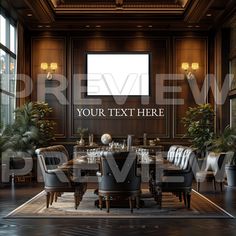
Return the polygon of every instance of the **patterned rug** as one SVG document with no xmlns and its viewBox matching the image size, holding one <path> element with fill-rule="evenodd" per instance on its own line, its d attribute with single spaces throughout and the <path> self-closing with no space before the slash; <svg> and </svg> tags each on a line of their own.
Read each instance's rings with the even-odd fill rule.
<svg viewBox="0 0 236 236">
<path fill-rule="evenodd" d="M 73 193 L 65 193 L 47 209 L 45 206 L 45 192 L 43 191 L 19 207 L 8 214 L 5 218 L 234 218 L 234 217 L 204 196 L 193 190 L 191 201 L 191 208 L 187 210 L 184 206 L 184 203 L 179 201 L 177 197 L 170 193 L 163 193 L 163 200 L 162 209 L 159 209 L 152 197 L 147 190 L 142 190 L 142 194 L 141 198 L 145 205 L 139 209 L 134 209 L 134 213 L 131 213 L 129 208 L 111 208 L 108 214 L 105 209 L 101 210 L 96 207 L 95 204 L 97 197 L 92 189 L 88 189 L 84 195 L 82 200 L 77 210 L 74 207 L 74 198 Z"/>
</svg>

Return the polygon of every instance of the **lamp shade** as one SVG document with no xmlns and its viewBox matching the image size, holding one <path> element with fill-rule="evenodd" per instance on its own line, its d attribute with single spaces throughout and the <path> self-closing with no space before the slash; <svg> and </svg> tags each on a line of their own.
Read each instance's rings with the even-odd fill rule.
<svg viewBox="0 0 236 236">
<path fill-rule="evenodd" d="M 189 68 L 189 63 L 185 62 L 183 62 L 181 66 L 182 69 L 184 70 L 188 70 Z"/>
<path fill-rule="evenodd" d="M 47 70 L 48 68 L 48 64 L 44 62 L 40 64 L 42 65 L 40 66 L 42 70 Z"/>
<path fill-rule="evenodd" d="M 51 70 L 54 70 L 55 71 L 58 67 L 57 63 L 54 62 L 53 61 L 50 65 Z"/>
<path fill-rule="evenodd" d="M 199 68 L 199 63 L 192 63 L 192 66 L 191 66 L 193 70 L 198 70 Z"/>
</svg>

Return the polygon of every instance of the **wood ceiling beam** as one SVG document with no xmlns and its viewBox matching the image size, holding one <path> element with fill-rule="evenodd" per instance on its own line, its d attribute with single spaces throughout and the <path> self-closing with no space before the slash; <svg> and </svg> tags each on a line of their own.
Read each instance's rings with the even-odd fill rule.
<svg viewBox="0 0 236 236">
<path fill-rule="evenodd" d="M 54 7 L 58 7 L 60 5 L 64 3 L 64 0 L 50 0 L 54 6 Z"/>
<path fill-rule="evenodd" d="M 43 24 L 49 24 L 53 22 L 54 22 L 55 18 L 53 13 L 53 9 L 51 9 L 50 5 L 49 5 L 47 0 L 39 0 L 35 1 L 29 0 L 24 0 L 27 5 L 31 10 L 36 18 Z"/>
<path fill-rule="evenodd" d="M 199 23 L 206 14 L 209 9 L 214 2 L 214 0 L 192 0 L 189 5 L 190 5 L 186 11 L 185 19 L 184 20 L 192 24 L 193 23 Z"/>
<path fill-rule="evenodd" d="M 183 7 L 187 6 L 186 5 L 189 1 L 190 0 L 177 0 L 177 3 Z"/>
</svg>

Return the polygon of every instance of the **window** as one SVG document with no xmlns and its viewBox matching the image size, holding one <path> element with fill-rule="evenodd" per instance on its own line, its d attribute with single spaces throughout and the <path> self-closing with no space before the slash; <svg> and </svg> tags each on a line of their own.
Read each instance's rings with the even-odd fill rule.
<svg viewBox="0 0 236 236">
<path fill-rule="evenodd" d="M 236 76 L 235 78 L 236 72 L 236 58 L 235 58 L 231 60 L 230 63 L 230 74 L 233 74 L 234 76 L 231 86 L 231 90 L 236 89 Z"/>
<path fill-rule="evenodd" d="M 236 99 L 235 95 L 236 85 L 236 77 L 235 79 L 236 71 L 236 58 L 233 58 L 230 62 L 230 74 L 234 75 L 234 77 L 233 81 L 231 85 L 231 92 L 233 95 L 234 96 L 230 96 L 230 123 L 231 127 L 232 127 L 236 128 Z"/>
<path fill-rule="evenodd" d="M 231 118 L 230 123 L 231 127 L 236 128 L 236 98 L 232 99 L 230 101 L 231 110 L 230 108 L 230 116 Z"/>
<path fill-rule="evenodd" d="M 14 114 L 13 111 L 15 110 L 16 102 L 15 93 L 16 95 L 16 28 L 14 24 L 12 24 L 11 19 L 7 18 L 2 12 L 0 15 L 0 102 L 1 106 L 0 113 L 0 120 L 2 125 L 11 124 L 14 118 Z"/>
</svg>

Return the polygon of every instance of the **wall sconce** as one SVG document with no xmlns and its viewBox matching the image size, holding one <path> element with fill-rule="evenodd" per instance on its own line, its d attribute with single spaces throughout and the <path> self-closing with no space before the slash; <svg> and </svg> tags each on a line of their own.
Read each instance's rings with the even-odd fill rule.
<svg viewBox="0 0 236 236">
<path fill-rule="evenodd" d="M 15 66 L 13 62 L 11 62 L 10 65 L 10 72 L 13 73 L 15 68 Z"/>
<path fill-rule="evenodd" d="M 189 63 L 185 62 L 183 62 L 181 66 L 181 68 L 185 71 L 187 79 L 193 79 L 195 77 L 192 71 L 195 71 L 199 69 L 199 63 L 195 62 L 191 64 L 191 68 L 190 69 Z"/>
<path fill-rule="evenodd" d="M 4 56 L 1 56 L 0 61 L 0 72 L 1 74 L 5 73 L 6 69 L 5 60 Z"/>
<path fill-rule="evenodd" d="M 58 67 L 57 63 L 54 62 L 50 63 L 50 66 L 48 63 L 44 62 L 42 62 L 40 67 L 41 67 L 42 70 L 46 72 L 47 70 L 47 79 L 50 80 L 53 78 L 53 73 L 55 73 L 55 71 L 56 71 Z"/>
</svg>

